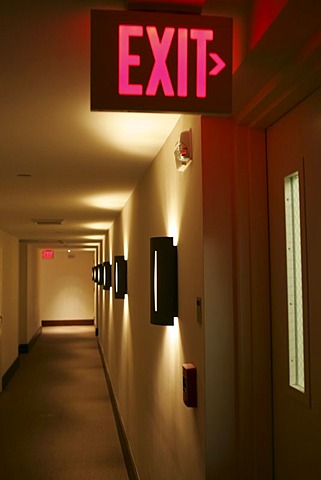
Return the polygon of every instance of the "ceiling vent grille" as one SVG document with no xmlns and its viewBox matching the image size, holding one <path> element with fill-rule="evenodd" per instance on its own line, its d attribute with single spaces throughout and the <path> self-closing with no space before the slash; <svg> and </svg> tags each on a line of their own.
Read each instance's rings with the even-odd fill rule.
<svg viewBox="0 0 321 480">
<path fill-rule="evenodd" d="M 60 225 L 65 221 L 62 219 L 37 219 L 33 220 L 33 222 L 38 225 L 43 225 L 47 226 L 54 225 Z"/>
</svg>

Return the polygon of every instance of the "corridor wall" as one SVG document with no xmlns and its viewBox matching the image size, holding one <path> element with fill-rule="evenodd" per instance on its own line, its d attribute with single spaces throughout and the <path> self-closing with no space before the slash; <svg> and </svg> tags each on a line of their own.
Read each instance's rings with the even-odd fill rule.
<svg viewBox="0 0 321 480">
<path fill-rule="evenodd" d="M 115 299 L 113 290 L 105 291 L 105 325 L 100 340 L 121 416 L 136 466 L 141 480 L 167 480 L 174 477 L 178 479 L 195 480 L 204 478 L 204 338 L 202 321 L 197 319 L 197 298 L 203 298 L 202 211 L 200 129 L 200 116 L 182 116 L 169 137 L 139 183 L 125 207 L 109 231 L 109 245 L 106 245 L 105 258 L 114 261 L 114 255 L 124 255 L 128 260 L 128 294 L 124 300 Z M 150 302 L 149 243 L 152 236 L 172 236 L 178 248 L 178 270 L 179 314 L 174 326 L 158 326 L 150 324 Z M 183 402 L 182 377 L 182 363 L 191 362 L 197 367 L 198 397 L 198 408 L 188 408 Z M 193 162 L 185 172 L 179 172 L 176 167 L 173 152 L 180 133 L 191 128 L 193 141 Z"/>
<path fill-rule="evenodd" d="M 29 349 L 29 343 L 38 335 L 41 324 L 39 316 L 38 303 L 38 296 L 39 278 L 37 261 L 38 253 L 38 248 L 33 245 L 23 241 L 20 241 L 19 246 L 19 348 Z"/>
<path fill-rule="evenodd" d="M 270 479 L 272 462 L 271 422 L 269 301 L 265 147 L 264 131 L 238 126 L 233 119 L 182 116 L 180 120 L 110 230 L 104 258 L 113 261 L 114 255 L 124 255 L 128 260 L 128 294 L 124 300 L 115 299 L 112 290 L 103 292 L 104 305 L 103 334 L 100 339 L 119 410 L 137 469 L 142 480 L 174 478 L 188 480 L 200 480 L 216 478 L 253 478 Z M 150 302 L 149 237 L 169 235 L 177 240 L 178 254 L 179 311 L 178 321 L 174 327 L 151 326 L 149 315 Z M 189 128 L 193 131 L 193 164 L 182 174 L 176 170 L 173 160 L 173 150 L 180 131 Z M 181 365 L 188 361 L 197 366 L 198 407 L 190 410 L 183 404 Z M 197 298 L 201 300 L 202 319 L 197 318 Z"/>
<path fill-rule="evenodd" d="M 19 303 L 18 290 L 18 259 L 19 247 L 18 240 L 5 232 L 0 230 L 0 248 L 2 251 L 2 264 L 0 270 L 0 274 L 2 277 L 2 292 L 0 292 L 2 296 L 2 310 L 0 313 L 2 315 L 1 334 L 2 358 L 2 374 L 6 373 L 18 358 L 18 307 Z"/>
</svg>

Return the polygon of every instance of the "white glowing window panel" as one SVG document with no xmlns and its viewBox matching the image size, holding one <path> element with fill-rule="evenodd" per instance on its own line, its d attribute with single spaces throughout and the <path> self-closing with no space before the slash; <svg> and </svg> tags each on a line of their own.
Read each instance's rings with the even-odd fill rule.
<svg viewBox="0 0 321 480">
<path fill-rule="evenodd" d="M 287 282 L 288 320 L 289 356 L 289 385 L 294 388 L 302 392 L 305 391 L 304 364 L 304 338 L 303 315 L 302 269 L 301 248 L 301 229 L 300 206 L 299 181 L 299 174 L 297 172 L 289 176 L 285 177 L 285 208 L 286 230 Z"/>
<path fill-rule="evenodd" d="M 158 293 L 157 286 L 158 288 L 157 281 L 157 259 L 158 261 L 157 255 L 157 251 L 155 251 L 154 254 L 154 311 L 157 312 L 158 308 Z"/>
<path fill-rule="evenodd" d="M 115 266 L 115 288 L 117 294 L 118 292 L 118 286 L 119 288 L 118 279 L 118 264 L 116 261 Z"/>
</svg>

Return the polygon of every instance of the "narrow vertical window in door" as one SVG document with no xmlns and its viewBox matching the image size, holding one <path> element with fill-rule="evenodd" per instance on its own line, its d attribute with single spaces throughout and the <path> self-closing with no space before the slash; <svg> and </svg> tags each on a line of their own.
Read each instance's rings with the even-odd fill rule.
<svg viewBox="0 0 321 480">
<path fill-rule="evenodd" d="M 293 174 L 285 177 L 285 210 L 286 232 L 287 284 L 288 318 L 289 360 L 289 385 L 301 392 L 305 393 L 304 362 L 304 339 L 303 316 L 302 266 L 301 251 L 301 228 L 300 205 L 299 172 Z"/>
</svg>

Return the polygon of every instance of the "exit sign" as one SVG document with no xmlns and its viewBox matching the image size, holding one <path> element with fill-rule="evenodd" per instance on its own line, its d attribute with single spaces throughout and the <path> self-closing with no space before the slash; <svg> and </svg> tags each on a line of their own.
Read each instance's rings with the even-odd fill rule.
<svg viewBox="0 0 321 480">
<path fill-rule="evenodd" d="M 232 83 L 232 19 L 224 17 L 146 12 L 97 10 L 91 10 L 91 111 L 126 111 L 225 114 L 231 112 Z"/>
<path fill-rule="evenodd" d="M 42 251 L 42 255 L 41 253 L 43 259 L 52 259 L 54 258 L 54 254 L 53 250 L 49 249 L 47 249 Z"/>
</svg>

